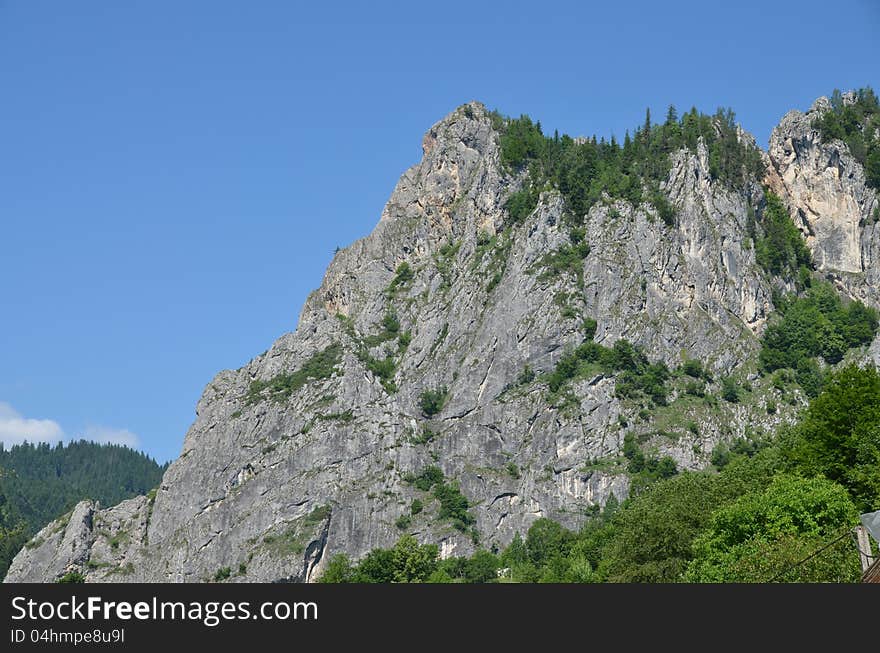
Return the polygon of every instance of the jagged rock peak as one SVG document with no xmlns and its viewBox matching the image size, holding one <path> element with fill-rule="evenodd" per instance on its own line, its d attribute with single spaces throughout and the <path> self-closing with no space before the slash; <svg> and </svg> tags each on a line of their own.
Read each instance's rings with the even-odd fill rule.
<svg viewBox="0 0 880 653">
<path fill-rule="evenodd" d="M 819 271 L 850 277 L 855 274 L 859 279 L 840 281 L 851 295 L 876 303 L 862 290 L 877 287 L 880 280 L 877 263 L 880 258 L 880 235 L 871 217 L 878 203 L 877 195 L 866 183 L 864 169 L 853 156 L 846 144 L 839 140 L 823 141 L 819 130 L 814 127 L 817 119 L 832 107 L 828 97 L 821 97 L 815 101 L 807 112 L 790 110 L 772 131 L 768 151 L 769 166 L 766 184 L 783 199 L 805 236 Z M 856 95 L 851 92 L 842 95 L 843 103 L 854 103 Z"/>
</svg>

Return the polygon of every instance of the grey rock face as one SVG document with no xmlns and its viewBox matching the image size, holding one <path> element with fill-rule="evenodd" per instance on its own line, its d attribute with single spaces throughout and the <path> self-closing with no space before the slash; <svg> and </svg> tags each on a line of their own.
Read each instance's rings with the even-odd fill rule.
<svg viewBox="0 0 880 653">
<path fill-rule="evenodd" d="M 622 337 L 643 345 L 649 353 L 675 367 L 682 362 L 682 352 L 708 363 L 717 370 L 728 370 L 749 357 L 756 347 L 755 335 L 762 327 L 771 307 L 770 290 L 755 262 L 754 251 L 744 246 L 748 198 L 727 192 L 709 179 L 708 153 L 701 146 L 697 157 L 681 151 L 675 158 L 665 190 L 678 209 L 676 228 L 666 227 L 642 207 L 634 209 L 622 202 L 609 208 L 596 206 L 587 217 L 587 228 L 593 252 L 586 261 L 587 312 L 600 321 L 596 339 L 607 345 Z"/>
<path fill-rule="evenodd" d="M 880 275 L 880 230 L 871 217 L 878 202 L 877 194 L 866 185 L 863 168 L 853 157 L 845 143 L 839 140 L 822 143 L 820 133 L 812 127 L 814 121 L 831 108 L 827 98 L 819 98 L 806 113 L 789 111 L 772 133 L 768 153 L 769 169 L 768 184 L 786 203 L 794 216 L 798 218 L 819 269 L 832 275 L 849 294 L 876 306 Z M 846 94 L 843 101 L 853 101 L 853 95 Z"/>
<path fill-rule="evenodd" d="M 302 310 L 297 329 L 239 370 L 219 372 L 203 393 L 179 458 L 170 466 L 155 497 L 133 499 L 108 510 L 81 502 L 68 522 L 51 523 L 14 561 L 6 581 L 53 580 L 70 568 L 83 571 L 89 581 L 313 581 L 331 555 L 342 552 L 357 558 L 375 547 L 392 545 L 404 532 L 440 545 L 443 556 L 468 554 L 477 545 L 502 547 L 542 515 L 576 528 L 598 504 L 628 495 L 630 481 L 619 459 L 626 432 L 636 434 L 660 455 L 671 455 L 683 469 L 704 467 L 714 444 L 743 435 L 750 424 L 768 427 L 790 418 L 791 410 L 769 415 L 762 402 L 733 404 L 702 412 L 682 404 L 693 425 L 672 438 L 642 422 L 638 405 L 615 396 L 615 380 L 601 375 L 571 383 L 568 402 L 553 406 L 540 373 L 551 371 L 563 353 L 583 342 L 582 316 L 597 320 L 596 340 L 608 346 L 625 337 L 674 367 L 686 358 L 698 358 L 719 374 L 746 367 L 757 351 L 757 339 L 772 308 L 770 286 L 757 267 L 746 233 L 747 205 L 761 203 L 760 186 L 736 195 L 710 179 L 706 151 L 677 153 L 664 189 L 678 209 L 676 226 L 665 226 L 650 208 L 606 201 L 595 205 L 582 221 L 591 250 L 580 269 L 554 275 L 544 274 L 544 257 L 570 243 L 559 194 L 545 191 L 535 211 L 518 226 L 506 227 L 504 204 L 519 182 L 502 169 L 496 133 L 486 109 L 475 102 L 460 108 L 432 127 L 423 141 L 424 159 L 403 174 L 372 234 L 338 253 Z M 825 252 L 824 266 L 856 267 L 850 227 L 818 227 L 859 220 L 871 203 L 856 181 L 829 185 L 821 202 L 803 200 L 816 251 Z M 805 152 L 807 124 L 788 114 L 770 154 L 789 203 L 809 196 L 806 171 L 818 170 L 820 158 Z M 410 480 L 429 465 L 437 465 L 473 504 L 474 531 L 460 530 L 439 515 L 439 503 Z M 446 401 L 435 415 L 424 415 L 421 393 L 446 388 Z M 849 210 L 845 218 L 825 216 L 826 206 Z M 412 515 L 412 500 L 422 500 L 425 510 Z M 539 376 L 521 383 L 526 366 Z M 863 230 L 854 251 L 865 251 Z"/>
<path fill-rule="evenodd" d="M 766 184 L 784 200 L 792 215 L 798 219 L 817 266 L 842 292 L 871 306 L 880 307 L 880 223 L 874 222 L 873 215 L 880 202 L 879 195 L 866 184 L 864 170 L 852 155 L 844 142 L 836 139 L 826 143 L 822 142 L 820 133 L 813 127 L 815 120 L 832 107 L 827 97 L 818 98 L 806 113 L 789 111 L 772 133 L 767 155 L 768 171 Z M 880 337 L 871 346 L 866 359 L 880 363 Z M 855 94 L 848 93 L 843 96 L 844 103 L 855 101 Z"/>
</svg>

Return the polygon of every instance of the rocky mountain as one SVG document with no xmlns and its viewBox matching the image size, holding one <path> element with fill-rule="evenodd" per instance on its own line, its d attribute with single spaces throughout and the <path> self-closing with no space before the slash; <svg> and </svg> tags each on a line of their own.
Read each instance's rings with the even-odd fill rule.
<svg viewBox="0 0 880 653">
<path fill-rule="evenodd" d="M 404 532 L 440 545 L 443 557 L 504 545 L 542 515 L 574 528 L 608 500 L 624 498 L 638 479 L 627 471 L 626 458 L 636 446 L 646 459 L 679 469 L 705 468 L 718 444 L 748 438 L 791 419 L 804 400 L 798 389 L 781 390 L 758 372 L 757 353 L 778 292 L 794 289 L 793 281 L 769 276 L 756 258 L 766 186 L 782 199 L 805 236 L 818 270 L 846 294 L 877 307 L 880 230 L 872 219 L 879 201 L 860 165 L 840 139 L 824 143 L 812 124 L 830 105 L 823 97 L 807 113 L 789 112 L 774 131 L 764 158 L 766 177 L 747 175 L 740 185 L 718 178 L 716 154 L 705 139 L 670 153 L 658 187 L 662 200 L 633 202 L 607 194 L 578 216 L 560 188 L 530 182 L 527 166 L 510 166 L 503 151 L 504 121 L 476 102 L 464 105 L 430 128 L 423 141 L 423 159 L 401 176 L 372 234 L 339 252 L 302 310 L 297 328 L 239 370 L 221 372 L 207 385 L 179 457 L 167 471 L 157 492 L 106 508 L 82 501 L 66 521 L 49 524 L 14 560 L 6 581 L 51 581 L 72 570 L 97 581 L 313 581 L 331 555 L 342 551 L 356 558 L 376 547 L 392 545 Z M 639 373 L 593 365 L 587 353 L 613 352 Z M 535 188 L 536 202 L 520 220 L 511 219 L 513 197 Z M 738 129 L 729 147 L 755 149 L 752 137 Z M 739 388 L 740 400 L 721 401 L 722 380 Z M 674 207 L 674 220 L 663 214 L 663 206 Z"/>
<path fill-rule="evenodd" d="M 868 186 L 864 169 L 841 139 L 824 143 L 818 130 L 812 127 L 817 118 L 831 109 L 829 99 L 824 97 L 817 100 L 808 112 L 789 111 L 772 133 L 768 153 L 770 165 L 767 181 L 769 187 L 783 198 L 804 233 L 819 270 L 826 273 L 849 294 L 873 305 L 878 304 L 877 291 L 880 286 L 880 229 L 876 217 L 880 201 L 875 190 Z M 845 95 L 845 101 L 853 102 L 854 94 Z"/>
</svg>

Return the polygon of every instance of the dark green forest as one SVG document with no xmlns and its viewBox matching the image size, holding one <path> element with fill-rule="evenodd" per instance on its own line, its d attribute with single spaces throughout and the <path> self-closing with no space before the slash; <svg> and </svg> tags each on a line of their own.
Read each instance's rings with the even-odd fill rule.
<svg viewBox="0 0 880 653">
<path fill-rule="evenodd" d="M 168 464 L 160 465 L 145 454 L 120 445 L 80 441 L 67 444 L 22 444 L 6 449 L 0 443 L 0 578 L 4 577 L 13 557 L 30 538 L 45 525 L 73 508 L 76 503 L 84 499 L 96 500 L 106 507 L 147 492 L 158 485 Z"/>
<path fill-rule="evenodd" d="M 321 582 L 475 582 L 856 582 L 861 572 L 849 531 L 857 522 L 859 513 L 880 508 L 880 375 L 874 367 L 847 366 L 832 375 L 796 425 L 781 428 L 774 438 L 752 447 L 735 448 L 710 470 L 683 473 L 653 482 L 619 504 L 613 497 L 599 514 L 593 515 L 579 531 L 572 531 L 549 519 L 541 518 L 503 550 L 479 550 L 471 556 L 439 560 L 437 545 L 420 545 L 411 535 L 403 536 L 392 549 L 375 549 L 357 564 L 340 554 L 329 561 Z M 820 555 L 804 559 L 825 546 Z"/>
</svg>

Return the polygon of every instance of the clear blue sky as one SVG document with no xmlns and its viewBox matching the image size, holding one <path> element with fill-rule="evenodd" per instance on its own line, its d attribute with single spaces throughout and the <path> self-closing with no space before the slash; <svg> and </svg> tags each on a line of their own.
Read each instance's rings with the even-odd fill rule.
<svg viewBox="0 0 880 653">
<path fill-rule="evenodd" d="M 870 1 L 798 2 L 569 2 L 304 3 L 290 2 L 44 2 L 0 0 L 0 280 L 0 440 L 89 437 L 134 443 L 162 461 L 177 457 L 201 390 L 219 369 L 239 367 L 294 327 L 306 294 L 318 285 L 335 248 L 370 233 L 400 173 L 419 159 L 422 133 L 455 107 L 474 98 L 507 114 L 527 113 L 563 133 L 611 135 L 641 123 L 646 105 L 661 116 L 670 103 L 709 111 L 729 105 L 763 146 L 781 115 L 839 87 L 880 86 L 880 3 Z"/>
</svg>

